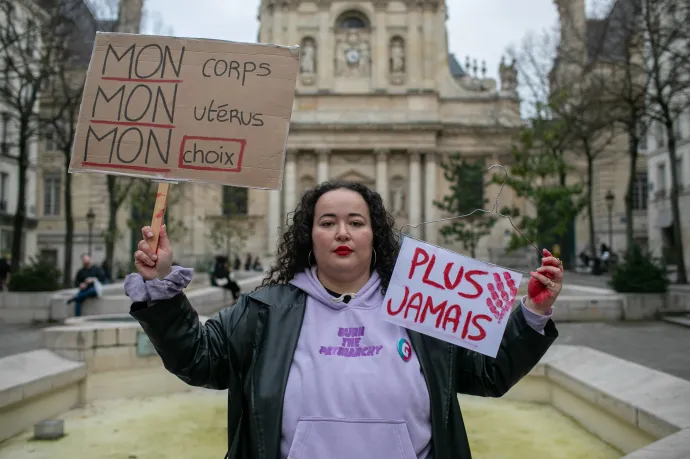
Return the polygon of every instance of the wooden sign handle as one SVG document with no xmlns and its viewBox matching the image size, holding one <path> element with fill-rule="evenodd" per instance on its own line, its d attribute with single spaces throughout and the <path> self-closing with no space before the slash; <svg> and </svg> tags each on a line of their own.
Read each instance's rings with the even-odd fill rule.
<svg viewBox="0 0 690 459">
<path fill-rule="evenodd" d="M 160 229 L 163 223 L 170 183 L 161 182 L 158 186 L 152 221 L 151 226 L 153 234 L 149 241 L 150 247 L 157 252 L 158 246 Z"/>
</svg>

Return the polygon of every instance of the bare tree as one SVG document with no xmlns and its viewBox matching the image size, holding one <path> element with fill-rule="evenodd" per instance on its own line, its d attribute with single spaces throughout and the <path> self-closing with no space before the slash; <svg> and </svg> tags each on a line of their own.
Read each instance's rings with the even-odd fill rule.
<svg viewBox="0 0 690 459">
<path fill-rule="evenodd" d="M 145 7 L 142 16 L 142 32 L 154 35 L 174 36 L 174 29 L 170 26 L 166 25 L 161 13 L 157 11 L 153 11 Z"/>
<path fill-rule="evenodd" d="M 586 185 L 588 226 L 590 250 L 592 254 L 596 254 L 595 235 L 594 201 L 593 190 L 595 164 L 608 149 L 619 133 L 611 116 L 610 105 L 603 97 L 603 92 L 598 78 L 588 78 L 583 74 L 583 84 L 580 88 L 561 89 L 562 93 L 551 97 L 563 97 L 566 102 L 556 105 L 555 116 L 564 120 L 566 132 L 565 139 L 571 141 L 570 148 L 576 155 L 584 156 L 586 163 Z"/>
<path fill-rule="evenodd" d="M 684 256 L 679 199 L 679 187 L 676 134 L 675 129 L 679 116 L 690 104 L 690 29 L 688 25 L 690 20 L 690 3 L 686 0 L 639 0 L 641 4 L 641 25 L 644 38 L 644 60 L 645 72 L 650 80 L 648 98 L 651 118 L 664 126 L 665 130 L 671 179 L 671 191 L 670 195 L 675 255 L 677 259 L 677 283 L 684 284 L 688 282 Z"/>
<path fill-rule="evenodd" d="M 634 246 L 634 196 L 641 139 L 646 135 L 650 120 L 645 100 L 650 80 L 645 72 L 643 57 L 643 31 L 640 26 L 641 6 L 639 1 L 618 2 L 602 23 L 602 32 L 594 46 L 599 52 L 598 59 L 601 65 L 606 65 L 607 75 L 599 80 L 603 97 L 610 102 L 612 118 L 628 137 L 628 150 L 629 164 L 627 190 L 625 195 L 626 233 L 627 248 Z M 615 48 L 611 50 L 608 43 L 616 43 Z M 609 53 L 601 53 L 605 48 Z"/>
<path fill-rule="evenodd" d="M 41 108 L 42 128 L 51 133 L 58 151 L 63 154 L 63 168 L 64 184 L 63 193 L 65 226 L 63 270 L 63 286 L 67 287 L 71 286 L 72 262 L 74 231 L 74 222 L 72 202 L 72 175 L 68 173 L 87 69 L 89 62 L 93 40 L 97 27 L 97 20 L 82 0 L 63 0 L 54 2 L 50 1 L 46 2 L 46 13 L 59 19 L 61 29 L 60 34 L 63 40 L 63 47 L 56 51 L 54 58 L 53 72 L 41 95 Z"/>
<path fill-rule="evenodd" d="M 586 162 L 586 189 L 587 201 L 586 207 L 589 223 L 589 244 L 592 254 L 596 253 L 593 196 L 594 171 L 596 162 L 607 149 L 615 138 L 616 132 L 604 99 L 599 76 L 592 72 L 583 57 L 582 47 L 577 43 L 570 43 L 566 47 L 552 31 L 546 31 L 539 35 L 529 34 L 524 38 L 520 48 L 509 51 L 516 63 L 520 77 L 523 100 L 529 101 L 530 120 L 538 120 L 542 127 L 534 131 L 538 136 L 537 141 L 544 152 L 548 152 L 557 167 L 552 171 L 557 174 L 561 186 L 565 187 L 569 174 L 574 172 L 568 161 L 573 155 L 583 156 Z M 547 125 L 543 124 L 548 120 L 552 121 Z M 572 41 L 574 35 L 568 35 Z"/>
<path fill-rule="evenodd" d="M 106 253 L 105 257 L 108 269 L 112 272 L 112 264 L 114 260 L 115 244 L 122 235 L 122 231 L 118 228 L 117 215 L 119 210 L 129 198 L 134 185 L 138 179 L 108 174 L 106 178 L 108 197 L 107 196 L 108 218 L 107 228 L 104 234 Z M 141 22 L 129 24 L 128 20 L 136 22 L 138 17 L 136 13 L 129 11 L 127 17 L 124 15 L 120 0 L 97 0 L 91 3 L 100 18 L 106 18 L 110 20 L 110 31 L 130 31 L 139 32 Z"/>
<path fill-rule="evenodd" d="M 41 123 L 38 109 L 40 94 L 54 73 L 54 65 L 56 58 L 64 49 L 66 28 L 63 23 L 63 16 L 50 14 L 31 1 L 20 3 L 10 0 L 0 0 L 0 13 L 3 17 L 0 23 L 0 58 L 4 61 L 3 80 L 0 84 L 0 100 L 8 109 L 9 121 L 13 128 L 13 142 L 7 142 L 14 147 L 15 154 L 5 152 L 17 161 L 18 177 L 17 203 L 13 223 L 12 255 L 11 270 L 15 270 L 20 266 L 23 232 L 26 220 L 27 172 L 30 166 L 32 145 L 40 131 Z"/>
</svg>

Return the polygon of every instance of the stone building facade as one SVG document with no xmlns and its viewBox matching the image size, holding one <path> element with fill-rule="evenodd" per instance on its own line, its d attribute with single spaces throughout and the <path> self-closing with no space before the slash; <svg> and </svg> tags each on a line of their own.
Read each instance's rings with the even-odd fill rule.
<svg viewBox="0 0 690 459">
<path fill-rule="evenodd" d="M 625 51 L 621 47 L 628 43 L 621 39 L 633 0 L 616 0 L 605 17 L 596 19 L 586 17 L 585 0 L 554 0 L 560 19 L 560 35 L 558 59 L 552 73 L 552 79 L 562 81 L 565 86 L 570 85 L 587 84 L 588 75 L 598 78 L 608 78 L 613 82 L 623 71 Z M 601 244 L 610 245 L 614 252 L 624 255 L 627 243 L 626 236 L 625 197 L 628 188 L 630 157 L 628 153 L 628 134 L 621 128 L 613 125 L 611 130 L 600 136 L 604 138 L 605 147 L 595 147 L 596 155 L 592 180 L 592 196 L 594 215 L 594 244 L 598 253 Z M 648 185 L 647 158 L 640 147 L 636 168 L 633 196 L 633 231 L 635 243 L 648 247 Z M 576 253 L 587 250 L 590 242 L 588 213 L 583 210 L 575 221 L 574 229 Z M 571 162 L 582 177 L 586 177 L 587 162 L 582 151 L 571 151 Z M 606 200 L 607 195 L 614 197 L 612 203 Z M 580 179 L 575 172 L 573 179 Z"/>
<path fill-rule="evenodd" d="M 287 148 L 282 190 L 276 191 L 219 187 L 215 185 L 180 183 L 170 188 L 180 199 L 168 208 L 168 218 L 184 223 L 185 231 L 174 237 L 177 262 L 193 266 L 222 250 L 211 243 L 210 231 L 215 219 L 244 226 L 248 236 L 240 252 L 243 261 L 247 253 L 270 258 L 286 220 L 304 190 L 330 178 L 360 181 L 381 193 L 399 228 L 445 217 L 432 203 L 449 192 L 440 164 L 453 152 L 472 158 L 485 158 L 487 165 L 509 162 L 511 138 L 521 124 L 515 67 L 503 62 L 499 70 L 500 82 L 486 77 L 486 67 L 474 61 L 461 66 L 447 48 L 446 3 L 441 0 L 417 2 L 375 0 L 363 1 L 285 1 L 263 0 L 260 6 L 258 42 L 301 46 L 301 60 Z M 78 228 L 84 228 L 83 216 L 88 208 L 102 204 L 105 191 L 104 178 L 96 174 L 75 175 L 75 198 L 79 200 Z M 501 220 L 481 243 L 476 256 L 499 263 L 511 230 L 508 220 Z M 126 233 L 117 241 L 116 262 L 128 263 L 139 235 Z M 430 242 L 463 250 L 441 240 L 437 224 L 413 228 L 410 233 Z M 94 235 L 103 231 L 108 216 L 99 210 Z M 501 206 L 517 203 L 507 187 L 501 196 Z M 131 212 L 126 205 L 120 210 L 119 225 L 124 228 Z M 232 201 L 235 209 L 231 217 L 223 216 L 224 201 Z M 497 195 L 499 187 L 491 184 L 486 193 L 488 199 Z M 95 251 L 94 257 L 98 262 L 102 252 Z"/>
<path fill-rule="evenodd" d="M 690 110 L 687 110 L 676 119 L 675 123 L 677 174 L 679 189 L 679 205 L 681 221 L 682 241 L 676 241 L 673 232 L 673 218 L 670 199 L 672 183 L 669 153 L 667 147 L 668 143 L 664 127 L 657 123 L 653 125 L 644 141 L 648 164 L 649 184 L 649 208 L 650 218 L 648 224 L 650 248 L 655 255 L 663 258 L 670 265 L 676 265 L 679 252 L 678 247 L 682 245 L 686 270 L 690 263 Z"/>
<path fill-rule="evenodd" d="M 520 123 L 515 70 L 510 64 L 500 67 L 501 84 L 484 76 L 486 71 L 469 62 L 463 70 L 448 49 L 445 23 L 447 12 L 444 1 L 410 2 L 389 1 L 327 2 L 300 1 L 284 2 L 264 0 L 260 7 L 259 41 L 286 45 L 298 43 L 301 47 L 301 62 L 291 123 L 282 191 L 249 191 L 249 215 L 266 217 L 255 225 L 254 238 L 247 244 L 250 251 L 271 253 L 289 212 L 293 210 L 303 191 L 325 180 L 342 179 L 363 182 L 382 195 L 398 226 L 415 225 L 443 217 L 433 203 L 449 191 L 439 164 L 450 154 L 458 152 L 469 157 L 484 157 L 488 164 L 508 161 L 510 138 Z M 498 224 L 492 235 L 485 239 L 479 252 L 482 257 L 495 257 L 505 245 L 507 221 Z M 425 225 L 411 229 L 410 234 L 436 244 L 444 244 L 439 235 L 439 225 Z M 514 202 L 508 190 L 504 190 L 502 205 Z M 497 193 L 498 187 L 490 186 L 488 196 Z"/>
<path fill-rule="evenodd" d="M 0 256 L 10 260 L 13 241 L 15 215 L 19 206 L 19 187 L 20 179 L 19 156 L 20 114 L 17 110 L 17 105 L 7 101 L 15 98 L 26 82 L 15 76 L 13 68 L 8 62 L 11 58 L 17 68 L 34 61 L 20 56 L 26 52 L 23 44 L 9 44 L 2 52 L 4 70 L 0 88 L 7 93 L 0 100 Z M 26 262 L 36 255 L 37 218 L 36 197 L 36 168 L 38 161 L 38 150 L 34 142 L 29 141 L 26 160 L 28 164 L 25 174 L 25 193 L 24 222 L 21 229 L 22 237 L 20 252 L 20 263 Z M 0 14 L 0 32 L 9 36 L 14 33 L 21 37 L 27 37 L 36 31 L 31 19 L 38 21 L 45 20 L 44 12 L 32 2 L 10 1 L 3 3 L 3 8 Z M 40 46 L 40 37 L 36 37 L 34 45 Z M 35 106 L 36 112 L 41 108 L 38 102 Z"/>
</svg>

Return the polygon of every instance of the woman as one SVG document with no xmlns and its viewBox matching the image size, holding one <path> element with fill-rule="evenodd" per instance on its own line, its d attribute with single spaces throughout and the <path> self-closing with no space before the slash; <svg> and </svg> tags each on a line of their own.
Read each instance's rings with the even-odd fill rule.
<svg viewBox="0 0 690 459">
<path fill-rule="evenodd" d="M 380 309 L 395 264 L 399 245 L 393 229 L 394 220 L 385 209 L 380 195 L 360 184 L 327 182 L 304 194 L 279 245 L 277 261 L 258 290 L 240 297 L 238 303 L 201 325 L 194 309 L 181 291 L 193 276 L 190 269 L 170 270 L 172 251 L 163 226 L 157 256 L 149 248 L 150 227 L 143 228 L 144 237 L 134 258 L 140 274 L 131 274 L 126 281 L 126 292 L 134 302 L 130 313 L 141 323 L 169 371 L 191 385 L 219 389 L 229 388 L 229 458 L 359 458 L 447 459 L 472 457 L 456 393 L 500 397 L 533 368 L 558 336 L 550 317 L 551 306 L 561 290 L 562 272 L 556 259 L 548 255 L 533 276 L 545 285 L 544 300 L 538 305 L 527 299 L 511 314 L 498 355 L 493 359 L 381 320 Z M 401 338 L 410 340 L 413 350 L 411 359 L 402 359 L 396 347 Z M 332 349 L 355 344 L 366 349 L 352 358 Z"/>
</svg>

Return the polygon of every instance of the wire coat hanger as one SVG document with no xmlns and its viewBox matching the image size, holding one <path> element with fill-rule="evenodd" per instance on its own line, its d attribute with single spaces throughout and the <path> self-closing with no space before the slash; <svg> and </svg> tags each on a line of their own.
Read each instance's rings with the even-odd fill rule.
<svg viewBox="0 0 690 459">
<path fill-rule="evenodd" d="M 505 175 L 504 180 L 496 197 L 493 208 L 489 210 L 478 208 L 469 213 L 457 216 L 449 217 L 441 219 L 423 222 L 413 226 L 414 225 L 407 224 L 400 228 L 399 232 L 402 237 L 409 237 L 416 240 L 420 240 L 404 233 L 404 230 L 409 227 L 411 229 L 420 227 L 424 225 L 443 222 L 468 217 L 478 212 L 489 214 L 494 213 L 500 217 L 508 219 L 513 229 L 519 233 L 524 239 L 528 241 L 530 245 L 536 249 L 540 255 L 541 251 L 536 244 L 526 237 L 516 226 L 513 222 L 511 217 L 507 215 L 501 214 L 498 210 L 500 196 L 505 186 L 508 177 L 508 173 L 505 167 L 499 164 L 494 164 L 487 169 L 490 170 L 497 167 L 502 169 Z M 490 265 L 497 266 L 491 263 L 485 262 Z M 522 274 L 527 274 L 529 273 L 522 272 Z"/>
</svg>

